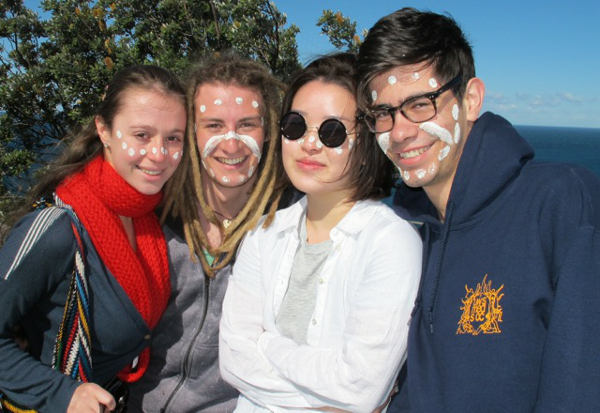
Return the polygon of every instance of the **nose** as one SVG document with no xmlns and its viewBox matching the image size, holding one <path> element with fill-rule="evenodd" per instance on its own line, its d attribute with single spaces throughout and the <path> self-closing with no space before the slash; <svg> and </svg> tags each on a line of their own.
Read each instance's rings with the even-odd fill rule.
<svg viewBox="0 0 600 413">
<path fill-rule="evenodd" d="M 234 154 L 240 151 L 241 147 L 244 143 L 239 140 L 234 138 L 229 138 L 224 140 L 223 140 L 220 145 L 221 150 L 229 154 Z"/>
<path fill-rule="evenodd" d="M 394 122 L 391 130 L 390 131 L 390 141 L 392 142 L 401 143 L 408 139 L 412 138 L 417 136 L 419 129 L 418 124 L 413 122 L 409 120 L 398 110 L 393 114 L 394 118 Z"/>
<path fill-rule="evenodd" d="M 303 150 L 309 153 L 313 153 L 319 151 L 323 145 L 319 139 L 318 134 L 318 127 L 307 127 L 305 133 L 302 137 L 303 141 L 302 142 L 302 146 Z"/>
<path fill-rule="evenodd" d="M 165 140 L 159 137 L 154 139 L 148 144 L 147 149 L 147 156 L 153 161 L 157 163 L 165 162 L 164 161 L 168 155 L 168 152 Z"/>
</svg>

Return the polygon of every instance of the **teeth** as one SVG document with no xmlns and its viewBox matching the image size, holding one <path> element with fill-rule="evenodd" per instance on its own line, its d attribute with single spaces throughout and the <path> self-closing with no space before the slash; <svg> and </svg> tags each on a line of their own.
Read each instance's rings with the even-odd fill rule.
<svg viewBox="0 0 600 413">
<path fill-rule="evenodd" d="M 415 157 L 420 155 L 427 151 L 428 147 L 424 147 L 424 148 L 414 150 L 406 152 L 401 153 L 400 156 L 403 160 L 404 159 Z"/>
<path fill-rule="evenodd" d="M 141 171 L 149 175 L 155 176 L 160 174 L 162 172 L 160 171 L 156 171 L 148 170 L 140 168 Z"/>
<path fill-rule="evenodd" d="M 242 157 L 238 158 L 232 158 L 234 159 L 226 158 L 217 158 L 218 161 L 225 164 L 230 165 L 236 165 L 244 161 L 245 159 L 245 157 Z"/>
</svg>

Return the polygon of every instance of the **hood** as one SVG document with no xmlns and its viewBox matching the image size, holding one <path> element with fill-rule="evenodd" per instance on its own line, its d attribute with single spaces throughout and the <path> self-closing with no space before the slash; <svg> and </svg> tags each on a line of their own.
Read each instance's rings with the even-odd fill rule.
<svg viewBox="0 0 600 413">
<path fill-rule="evenodd" d="M 486 111 L 474 124 L 465 144 L 459 163 L 450 194 L 446 210 L 448 219 L 453 224 L 464 223 L 484 209 L 501 193 L 503 188 L 516 178 L 524 164 L 533 158 L 534 152 L 532 148 L 517 132 L 506 119 Z M 394 206 L 400 215 L 412 221 L 439 223 L 436 210 L 422 188 L 411 188 L 402 183 L 396 192 L 394 199 Z"/>
</svg>

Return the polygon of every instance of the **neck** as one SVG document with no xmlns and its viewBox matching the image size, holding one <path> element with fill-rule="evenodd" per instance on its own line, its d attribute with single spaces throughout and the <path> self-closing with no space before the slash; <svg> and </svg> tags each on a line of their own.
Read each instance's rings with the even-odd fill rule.
<svg viewBox="0 0 600 413">
<path fill-rule="evenodd" d="M 226 187 L 216 184 L 212 178 L 202 170 L 202 179 L 204 196 L 207 203 L 220 221 L 231 221 L 236 217 L 246 204 L 249 198 L 252 187 L 254 183 L 255 177 L 250 178 L 244 185 L 236 187 Z M 209 221 L 200 210 L 200 220 L 203 228 L 207 236 L 210 248 L 218 248 L 222 243 L 224 235 L 221 231 L 221 227 Z"/>
<path fill-rule="evenodd" d="M 307 195 L 307 242 L 310 244 L 322 242 L 330 239 L 330 232 L 348 212 L 354 204 L 354 201 L 349 201 L 350 195 L 350 190 L 345 190 L 332 193 Z"/>
</svg>

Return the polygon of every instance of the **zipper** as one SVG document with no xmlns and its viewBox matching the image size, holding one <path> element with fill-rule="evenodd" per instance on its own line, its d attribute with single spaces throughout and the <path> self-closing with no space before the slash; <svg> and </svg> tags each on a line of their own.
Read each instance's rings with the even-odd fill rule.
<svg viewBox="0 0 600 413">
<path fill-rule="evenodd" d="M 162 413 L 166 413 L 169 405 L 173 400 L 187 378 L 192 350 L 197 339 L 203 327 L 207 315 L 210 291 L 210 278 L 204 275 L 204 298 L 202 316 L 199 326 L 194 335 L 189 346 L 188 347 L 184 358 L 182 374 L 175 388 L 168 398 L 164 406 L 160 411 Z"/>
</svg>

